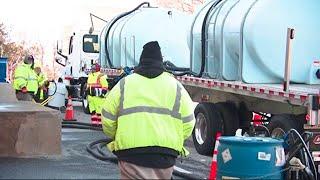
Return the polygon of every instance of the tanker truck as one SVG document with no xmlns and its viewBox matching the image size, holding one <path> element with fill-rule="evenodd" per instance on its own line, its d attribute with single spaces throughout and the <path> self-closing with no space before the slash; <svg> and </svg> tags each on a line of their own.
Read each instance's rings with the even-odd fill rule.
<svg viewBox="0 0 320 180">
<path fill-rule="evenodd" d="M 306 129 L 315 133 L 309 144 L 315 162 L 320 162 L 320 139 L 319 128 L 320 112 L 319 108 L 320 86 L 320 38 L 317 34 L 320 24 L 317 13 L 320 7 L 320 1 L 312 0 L 303 3 L 298 0 L 216 0 L 207 2 L 193 17 L 174 11 L 151 7 L 149 3 L 143 3 L 133 10 L 118 16 L 108 23 L 101 33 L 100 50 L 99 59 L 109 77 L 115 77 L 121 73 L 120 68 L 137 66 L 144 43 L 154 40 L 159 41 L 166 67 L 185 87 L 194 101 L 199 103 L 195 109 L 196 124 L 193 133 L 193 142 L 198 153 L 206 155 L 212 154 L 217 134 L 234 135 L 239 128 L 249 132 L 252 126 L 253 113 L 260 114 L 262 123 L 268 127 L 267 131 L 274 137 L 281 137 L 293 127 L 302 134 Z"/>
</svg>

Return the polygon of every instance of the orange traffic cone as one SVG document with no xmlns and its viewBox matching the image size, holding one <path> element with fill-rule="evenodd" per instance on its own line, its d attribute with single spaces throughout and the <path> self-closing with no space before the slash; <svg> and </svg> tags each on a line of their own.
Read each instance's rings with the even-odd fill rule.
<svg viewBox="0 0 320 180">
<path fill-rule="evenodd" d="M 65 118 L 64 117 L 63 121 L 76 121 L 76 119 L 74 119 L 74 115 L 72 101 L 71 96 L 68 97 L 67 109 L 66 107 Z"/>
<path fill-rule="evenodd" d="M 209 178 L 211 180 L 216 180 L 217 176 L 216 178 L 217 174 L 217 157 L 218 153 L 219 139 L 221 135 L 220 131 L 219 133 L 218 131 L 216 134 L 216 140 L 214 149 L 212 162 L 211 167 Z"/>
</svg>

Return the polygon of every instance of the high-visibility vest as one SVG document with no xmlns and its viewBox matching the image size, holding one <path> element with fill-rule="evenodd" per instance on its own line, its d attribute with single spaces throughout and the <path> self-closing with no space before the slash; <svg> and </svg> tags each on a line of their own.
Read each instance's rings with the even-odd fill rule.
<svg viewBox="0 0 320 180">
<path fill-rule="evenodd" d="M 172 149 L 184 154 L 183 144 L 185 139 L 191 135 L 195 123 L 194 112 L 194 108 L 193 103 L 188 93 L 180 83 L 169 74 L 164 72 L 156 78 L 150 79 L 135 73 L 123 79 L 109 92 L 103 105 L 102 116 L 103 132 L 115 140 L 108 146 L 110 150 L 117 151 L 141 147 L 158 146 Z"/>
<path fill-rule="evenodd" d="M 22 88 L 27 86 L 28 78 L 28 74 L 29 70 L 31 67 L 32 66 L 24 63 L 19 65 L 16 68 L 14 72 L 14 76 L 13 85 L 14 89 L 19 90 L 23 89 Z"/>
<path fill-rule="evenodd" d="M 37 75 L 37 79 L 39 86 L 43 86 L 45 82 L 46 80 L 47 82 L 47 78 L 43 73 L 39 73 L 41 74 Z"/>
<path fill-rule="evenodd" d="M 87 84 L 87 88 L 90 92 L 91 94 L 92 88 L 102 90 L 107 90 L 108 88 L 107 75 L 102 74 L 104 73 L 98 72 L 93 72 L 95 73 L 90 73 L 88 77 Z"/>
<path fill-rule="evenodd" d="M 27 87 L 26 85 L 28 92 L 34 92 L 34 94 L 36 94 L 38 90 L 39 85 L 38 84 L 38 77 L 36 73 L 33 69 L 30 68 L 29 73 Z"/>
<path fill-rule="evenodd" d="M 47 81 L 47 77 L 42 73 L 41 72 L 38 76 L 37 74 L 37 79 L 39 87 L 38 89 L 39 93 L 39 99 L 42 100 L 44 99 L 44 90 L 43 88 L 45 87 L 41 88 L 41 86 L 44 86 L 46 81 Z"/>
<path fill-rule="evenodd" d="M 22 64 L 21 64 L 15 69 L 14 76 L 14 80 L 13 85 L 14 89 L 19 90 L 20 90 L 24 87 L 28 88 L 27 89 L 27 91 L 36 93 L 38 88 L 37 76 L 33 69 L 30 67 L 32 66 L 24 63 Z"/>
</svg>

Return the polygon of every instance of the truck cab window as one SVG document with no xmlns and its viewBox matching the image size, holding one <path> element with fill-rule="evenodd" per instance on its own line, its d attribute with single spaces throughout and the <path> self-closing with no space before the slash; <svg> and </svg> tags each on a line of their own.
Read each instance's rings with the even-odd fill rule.
<svg viewBox="0 0 320 180">
<path fill-rule="evenodd" d="M 87 53 L 99 53 L 99 52 L 98 35 L 91 35 L 87 34 L 83 36 L 83 51 Z"/>
</svg>

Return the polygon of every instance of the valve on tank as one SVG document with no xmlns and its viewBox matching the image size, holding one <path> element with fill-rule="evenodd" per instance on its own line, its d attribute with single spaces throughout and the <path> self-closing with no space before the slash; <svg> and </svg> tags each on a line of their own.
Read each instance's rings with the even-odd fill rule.
<svg viewBox="0 0 320 180">
<path fill-rule="evenodd" d="M 171 19 L 172 17 L 172 11 L 168 11 L 168 14 Z"/>
</svg>

